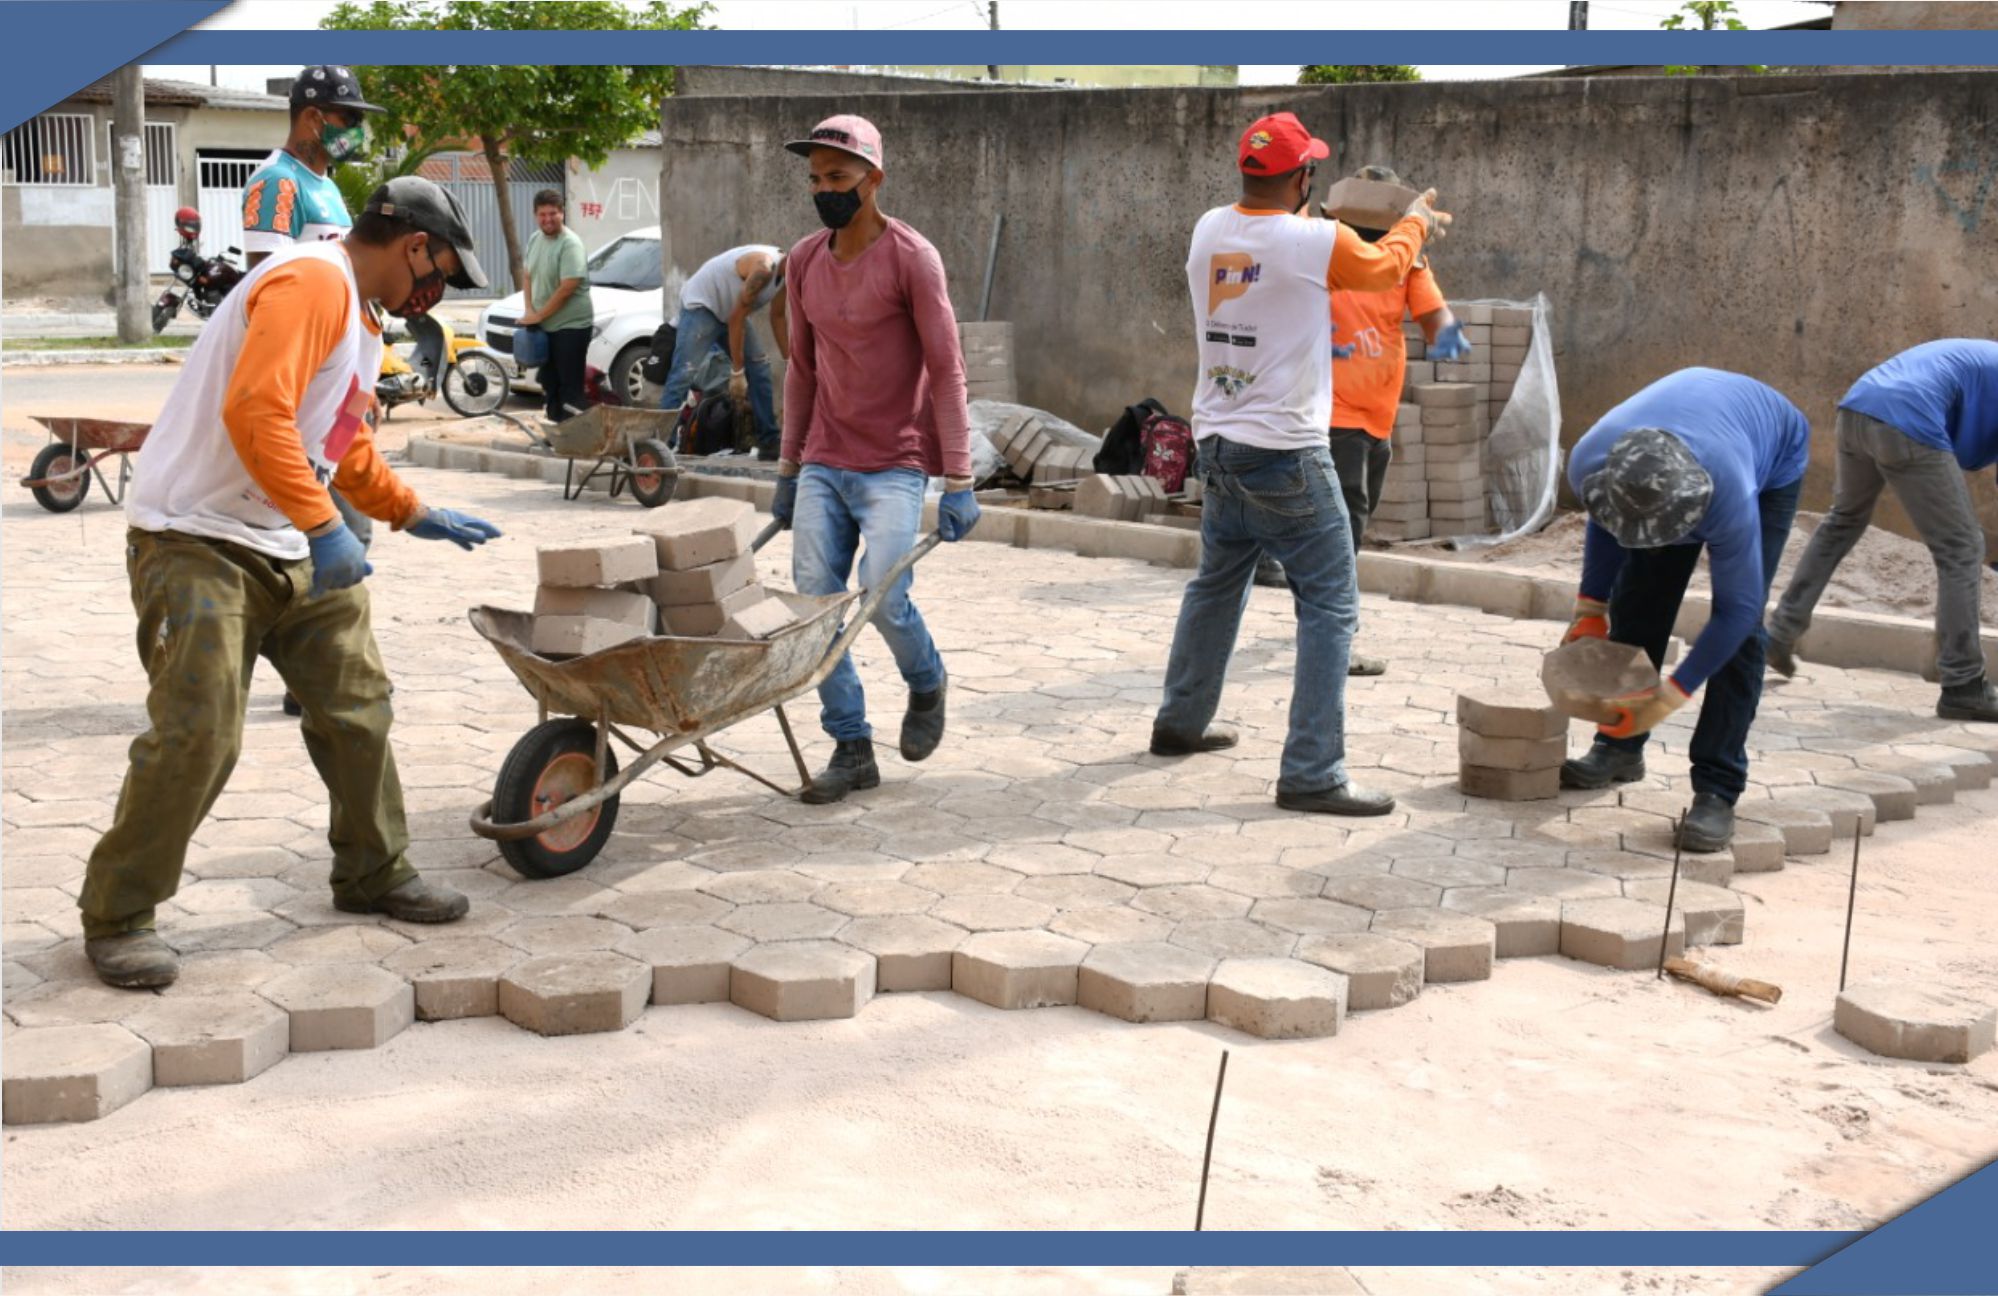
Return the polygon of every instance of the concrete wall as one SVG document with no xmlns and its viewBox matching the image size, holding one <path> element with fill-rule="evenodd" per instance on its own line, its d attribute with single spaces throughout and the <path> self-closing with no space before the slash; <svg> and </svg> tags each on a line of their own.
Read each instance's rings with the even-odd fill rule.
<svg viewBox="0 0 1998 1296">
<path fill-rule="evenodd" d="M 1968 0 L 1895 0 L 1891 4 L 1878 0 L 1842 0 L 1835 4 L 1832 25 L 1834 30 L 1867 29 L 1905 29 L 1944 30 L 1988 29 L 1998 24 L 1992 5 Z"/>
<path fill-rule="evenodd" d="M 588 167 L 572 158 L 568 164 L 566 182 L 568 223 L 576 230 L 591 253 L 632 229 L 660 224 L 659 199 L 660 151 L 657 147 L 630 147 L 613 150 L 601 167 Z"/>
<path fill-rule="evenodd" d="M 777 67 L 689 65 L 678 68 L 675 94 L 682 98 L 694 97 L 817 94 L 831 95 L 918 92 L 950 93 L 995 88 L 991 84 L 934 77 Z"/>
<path fill-rule="evenodd" d="M 779 147 L 798 127 L 837 110 L 868 114 L 883 128 L 890 166 L 883 207 L 925 232 L 943 253 L 960 316 L 975 315 L 994 212 L 1005 212 L 992 317 L 1017 322 L 1021 398 L 1095 429 L 1148 393 L 1184 410 L 1193 386 L 1193 340 L 1183 272 L 1187 232 L 1202 211 L 1235 196 L 1232 154 L 1242 126 L 1265 111 L 1292 109 L 1335 147 L 1335 169 L 1384 160 L 1440 192 L 1459 224 L 1433 258 L 1445 290 L 1458 297 L 1549 297 L 1562 354 L 1561 389 L 1570 443 L 1609 407 L 1649 380 L 1685 365 L 1711 364 L 1752 373 L 1790 394 L 1820 427 L 1806 504 L 1823 504 L 1831 472 L 1830 413 L 1856 375 L 1901 348 L 1940 335 L 1990 335 L 1998 300 L 1998 73 L 1924 75 L 1532 80 L 1325 87 L 953 94 L 668 100 L 662 112 L 669 261 L 709 254 L 750 236 L 795 238 L 816 227 L 798 160 Z"/>
</svg>

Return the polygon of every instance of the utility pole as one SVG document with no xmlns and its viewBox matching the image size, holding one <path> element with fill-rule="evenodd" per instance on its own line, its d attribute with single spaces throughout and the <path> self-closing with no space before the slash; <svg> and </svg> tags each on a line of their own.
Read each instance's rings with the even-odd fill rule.
<svg viewBox="0 0 1998 1296">
<path fill-rule="evenodd" d="M 1588 0 L 1570 0 L 1568 20 L 1568 30 L 1588 30 Z"/>
<path fill-rule="evenodd" d="M 113 73 L 113 171 L 116 265 L 115 300 L 119 341 L 130 344 L 144 341 L 152 335 L 148 301 L 147 197 L 144 149 L 144 94 L 141 64 L 134 62 Z"/>
<path fill-rule="evenodd" d="M 987 0 L 988 29 L 992 31 L 998 31 L 1000 27 L 998 0 Z M 994 82 L 999 81 L 999 70 L 998 65 L 987 65 L 988 79 Z"/>
</svg>

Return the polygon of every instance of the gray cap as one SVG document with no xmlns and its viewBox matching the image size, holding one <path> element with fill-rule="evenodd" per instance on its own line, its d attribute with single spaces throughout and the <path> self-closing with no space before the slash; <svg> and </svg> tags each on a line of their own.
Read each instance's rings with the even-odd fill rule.
<svg viewBox="0 0 1998 1296">
<path fill-rule="evenodd" d="M 1659 548 L 1683 540 L 1705 517 L 1713 492 L 1712 479 L 1683 442 L 1664 430 L 1641 427 L 1624 433 L 1611 449 L 1603 467 L 1583 480 L 1581 494 L 1589 516 L 1627 549 Z"/>
<path fill-rule="evenodd" d="M 362 211 L 375 214 L 403 222 L 452 248 L 460 263 L 460 273 L 446 277 L 451 286 L 463 289 L 487 287 L 488 281 L 477 259 L 464 213 L 454 197 L 438 185 L 417 175 L 393 177 L 372 193 Z"/>
</svg>

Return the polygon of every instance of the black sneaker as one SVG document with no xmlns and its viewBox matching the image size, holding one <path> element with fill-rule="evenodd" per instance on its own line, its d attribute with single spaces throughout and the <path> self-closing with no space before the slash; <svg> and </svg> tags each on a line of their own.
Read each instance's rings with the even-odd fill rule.
<svg viewBox="0 0 1998 1296">
<path fill-rule="evenodd" d="M 1598 741 L 1582 757 L 1566 760 L 1560 768 L 1560 786 L 1572 790 L 1595 790 L 1619 783 L 1633 782 L 1645 777 L 1645 766 L 1642 752 L 1627 752 Z"/>
<path fill-rule="evenodd" d="M 1935 712 L 1940 718 L 1961 721 L 1998 723 L 1998 690 L 1986 677 L 1967 684 L 1943 687 Z"/>
<path fill-rule="evenodd" d="M 1226 725 L 1211 725 L 1198 737 L 1187 737 L 1155 726 L 1152 732 L 1149 749 L 1152 755 L 1167 756 L 1181 756 L 1230 748 L 1237 744 L 1238 733 Z"/>
<path fill-rule="evenodd" d="M 834 803 L 844 799 L 850 791 L 877 788 L 881 781 L 871 739 L 839 741 L 829 765 L 813 778 L 800 794 L 800 800 L 807 804 L 819 805 Z"/>
<path fill-rule="evenodd" d="M 1287 793 L 1279 790 L 1275 799 L 1279 808 L 1294 811 L 1349 816 L 1375 816 L 1390 813 L 1396 806 L 1395 798 L 1391 794 L 1366 790 L 1349 781 L 1324 790 L 1305 793 Z"/>
<path fill-rule="evenodd" d="M 945 705 L 946 685 L 925 693 L 911 693 L 901 728 L 899 750 L 903 759 L 912 763 L 924 760 L 936 750 L 945 731 L 946 710 Z"/>
<path fill-rule="evenodd" d="M 1678 829 L 1678 844 L 1683 850 L 1693 853 L 1713 853 L 1727 848 L 1731 843 L 1734 826 L 1734 806 L 1715 793 L 1701 792 L 1696 794 L 1691 805 Z"/>
</svg>

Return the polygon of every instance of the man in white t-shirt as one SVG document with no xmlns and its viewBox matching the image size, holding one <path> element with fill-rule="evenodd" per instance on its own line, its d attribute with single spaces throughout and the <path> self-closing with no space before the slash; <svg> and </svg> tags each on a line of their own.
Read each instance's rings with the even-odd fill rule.
<svg viewBox="0 0 1998 1296">
<path fill-rule="evenodd" d="M 1284 809 L 1346 815 L 1380 815 L 1393 810 L 1393 796 L 1357 788 L 1345 771 L 1343 695 L 1358 612 L 1356 563 L 1347 516 L 1325 436 L 1332 409 L 1331 290 L 1383 291 L 1399 284 L 1448 216 L 1431 210 L 1434 191 L 1424 195 L 1390 231 L 1370 245 L 1344 225 L 1308 214 L 1316 163 L 1330 153 L 1291 113 L 1279 113 L 1252 123 L 1237 145 L 1242 201 L 1207 212 L 1195 227 L 1187 267 L 1200 364 L 1192 418 L 1204 488 L 1201 571 L 1186 587 L 1150 748 L 1155 755 L 1184 755 L 1234 746 L 1236 733 L 1213 722 L 1258 558 L 1265 551 L 1289 573 L 1298 617 L 1296 676 L 1275 801 Z"/>
<path fill-rule="evenodd" d="M 661 404 L 668 412 L 678 412 L 709 354 L 724 343 L 732 365 L 726 393 L 736 402 L 750 401 L 760 459 L 776 460 L 780 434 L 775 415 L 773 378 L 760 340 L 751 324 L 751 317 L 768 307 L 772 334 L 779 352 L 788 359 L 787 297 L 784 278 L 785 253 L 777 246 L 752 244 L 732 248 L 707 260 L 682 287 L 673 354 Z"/>
</svg>

